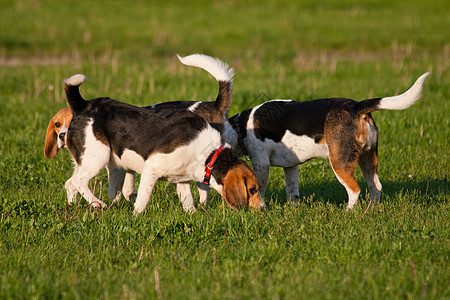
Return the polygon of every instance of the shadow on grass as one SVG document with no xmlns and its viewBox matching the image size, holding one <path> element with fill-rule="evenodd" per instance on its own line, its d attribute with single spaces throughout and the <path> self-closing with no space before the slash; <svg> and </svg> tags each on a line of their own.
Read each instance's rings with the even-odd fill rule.
<svg viewBox="0 0 450 300">
<path fill-rule="evenodd" d="M 405 194 L 415 194 L 418 202 L 423 203 L 431 203 L 437 200 L 437 196 L 442 196 L 443 201 L 446 202 L 450 193 L 450 188 L 448 178 L 431 178 L 424 180 L 418 180 L 412 179 L 408 181 L 382 181 L 383 188 L 382 190 L 381 201 L 386 197 L 395 198 Z M 300 197 L 299 202 L 304 204 L 315 203 L 331 204 L 337 206 L 345 206 L 348 200 L 345 188 L 337 181 L 332 181 L 322 182 L 315 184 L 307 184 L 299 186 Z M 264 198 L 268 204 L 279 205 L 283 205 L 287 203 L 287 198 L 284 185 L 281 189 L 268 189 Z M 359 199 L 369 199 L 369 193 L 365 181 L 359 181 L 358 183 L 362 190 Z"/>
</svg>

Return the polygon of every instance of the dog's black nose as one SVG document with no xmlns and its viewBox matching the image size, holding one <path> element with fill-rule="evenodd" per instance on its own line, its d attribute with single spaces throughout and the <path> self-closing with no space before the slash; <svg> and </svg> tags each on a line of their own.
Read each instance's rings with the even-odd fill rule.
<svg viewBox="0 0 450 300">
<path fill-rule="evenodd" d="M 64 140 L 66 133 L 64 132 L 59 134 L 59 139 Z"/>
</svg>

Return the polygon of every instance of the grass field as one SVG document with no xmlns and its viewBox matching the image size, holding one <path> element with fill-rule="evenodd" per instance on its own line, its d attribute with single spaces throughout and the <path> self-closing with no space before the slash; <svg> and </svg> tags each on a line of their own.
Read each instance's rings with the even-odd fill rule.
<svg viewBox="0 0 450 300">
<path fill-rule="evenodd" d="M 444 299 L 450 299 L 449 145 L 450 19 L 447 1 L 335 0 L 325 1 L 51 1 L 0 0 L 0 227 L 0 299 L 56 298 L 79 299 Z M 85 98 L 107 96 L 136 105 L 146 105 L 171 100 L 214 100 L 218 85 L 206 72 L 181 65 L 174 54 L 204 53 L 221 58 L 236 69 L 231 115 L 272 98 L 291 98 L 299 100 L 339 96 L 362 100 L 369 97 L 384 97 L 404 92 L 423 72 L 429 71 L 422 98 L 408 110 L 375 112 L 373 116 L 380 131 L 380 179 L 383 184 L 382 204 L 364 213 L 369 196 L 361 172 L 357 171 L 357 179 L 363 189 L 359 204 L 350 212 L 345 212 L 346 192 L 336 179 L 326 160 L 315 159 L 299 167 L 300 206 L 286 204 L 283 171 L 273 167 L 265 200 L 268 206 L 264 212 L 234 211 L 224 206 L 220 196 L 214 191 L 209 205 L 193 214 L 184 213 L 172 184 L 159 183 L 145 212 L 135 220 L 132 216 L 132 204 L 125 201 L 113 204 L 108 210 L 91 211 L 84 200 L 68 206 L 63 183 L 73 174 L 68 150 L 62 150 L 54 159 L 46 160 L 43 153 L 47 123 L 57 110 L 66 106 L 61 81 L 78 72 L 89 77 L 81 89 Z M 101 173 L 92 185 L 104 200 L 107 196 L 106 173 Z"/>
</svg>

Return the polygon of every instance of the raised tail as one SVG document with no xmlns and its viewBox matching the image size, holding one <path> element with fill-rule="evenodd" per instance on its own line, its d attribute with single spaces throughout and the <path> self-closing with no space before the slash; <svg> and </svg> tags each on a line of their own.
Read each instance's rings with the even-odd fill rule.
<svg viewBox="0 0 450 300">
<path fill-rule="evenodd" d="M 224 114 L 227 114 L 232 102 L 232 83 L 234 74 L 234 70 L 227 65 L 227 64 L 216 58 L 201 54 L 194 54 L 185 57 L 181 57 L 177 54 L 178 59 L 185 65 L 187 65 L 201 68 L 205 70 L 209 73 L 218 81 L 219 85 L 219 92 L 216 100 L 216 104 L 221 112 Z"/>
<path fill-rule="evenodd" d="M 87 103 L 80 94 L 79 87 L 82 83 L 86 81 L 86 75 L 78 74 L 64 80 L 63 84 L 66 95 L 68 105 L 72 111 L 75 113 L 83 110 Z"/>
<path fill-rule="evenodd" d="M 429 73 L 427 72 L 418 78 L 411 88 L 402 94 L 397 96 L 387 97 L 382 98 L 368 99 L 357 103 L 356 109 L 359 114 L 368 113 L 379 110 L 402 110 L 407 108 L 414 104 L 420 97 L 423 89 L 423 85 L 425 80 Z"/>
</svg>

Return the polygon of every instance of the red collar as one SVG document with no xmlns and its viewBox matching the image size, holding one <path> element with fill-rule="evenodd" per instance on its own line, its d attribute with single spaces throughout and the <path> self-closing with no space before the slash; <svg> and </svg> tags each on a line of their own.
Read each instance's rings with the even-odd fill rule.
<svg viewBox="0 0 450 300">
<path fill-rule="evenodd" d="M 214 164 L 216 161 L 219 155 L 224 148 L 224 145 L 221 145 L 215 152 L 208 164 L 206 165 L 205 170 L 205 174 L 203 182 L 204 184 L 208 185 L 210 184 L 210 180 L 212 169 L 214 168 Z"/>
</svg>

